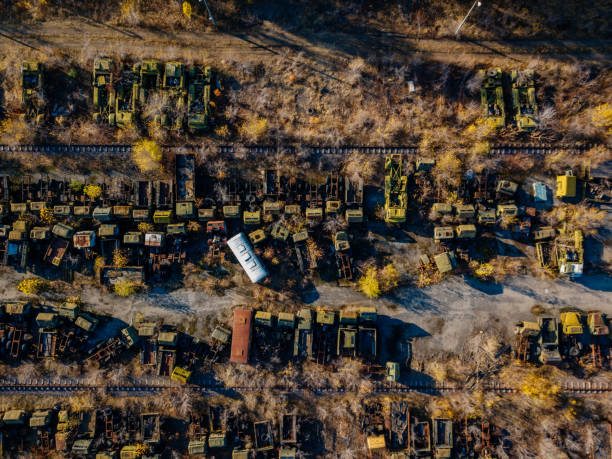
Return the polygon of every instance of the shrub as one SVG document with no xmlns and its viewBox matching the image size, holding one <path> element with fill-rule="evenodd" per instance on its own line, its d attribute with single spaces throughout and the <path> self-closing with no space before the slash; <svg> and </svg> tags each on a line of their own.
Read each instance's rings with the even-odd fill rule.
<svg viewBox="0 0 612 459">
<path fill-rule="evenodd" d="M 114 266 L 119 268 L 127 266 L 129 260 L 127 255 L 126 252 L 120 249 L 116 249 L 113 253 L 113 264 Z"/>
<path fill-rule="evenodd" d="M 227 125 L 223 125 L 215 129 L 215 134 L 219 137 L 223 139 L 225 139 L 229 138 L 231 134 L 229 129 Z"/>
<path fill-rule="evenodd" d="M 553 382 L 550 378 L 545 375 L 541 375 L 534 373 L 530 373 L 524 380 L 520 387 L 523 394 L 535 400 L 539 400 L 545 402 L 556 402 L 559 396 L 561 389 L 559 385 Z"/>
<path fill-rule="evenodd" d="M 358 283 L 361 291 L 369 298 L 377 298 L 381 295 L 381 291 L 378 279 L 378 273 L 376 267 L 371 267 L 366 270 L 365 275 L 360 278 Z"/>
<path fill-rule="evenodd" d="M 138 224 L 138 231 L 145 233 L 152 231 L 154 228 L 152 224 L 147 222 L 142 222 Z"/>
<path fill-rule="evenodd" d="M 49 208 L 42 208 L 40 211 L 40 219 L 43 223 L 47 225 L 51 225 L 55 223 L 56 221 L 53 209 Z"/>
<path fill-rule="evenodd" d="M 98 185 L 95 185 L 89 184 L 85 186 L 84 186 L 83 190 L 86 195 L 91 199 L 96 199 L 101 196 L 102 192 L 102 188 Z"/>
<path fill-rule="evenodd" d="M 398 286 L 400 280 L 400 276 L 396 268 L 391 264 L 389 264 L 380 271 L 379 276 L 379 280 L 380 288 L 382 293 L 387 293 L 389 292 Z"/>
<path fill-rule="evenodd" d="M 133 146 L 132 159 L 139 169 L 144 172 L 149 172 L 161 169 L 161 161 L 163 156 L 161 147 L 153 140 L 147 139 L 142 139 Z"/>
<path fill-rule="evenodd" d="M 105 264 L 105 261 L 103 257 L 100 256 L 95 259 L 94 263 L 94 267 L 93 267 L 96 277 L 99 278 L 100 272 L 102 268 Z"/>
<path fill-rule="evenodd" d="M 79 193 L 83 190 L 84 184 L 80 182 L 73 180 L 69 183 L 68 187 L 75 193 Z"/>
<path fill-rule="evenodd" d="M 137 292 L 139 288 L 138 284 L 132 281 L 128 280 L 121 280 L 114 284 L 114 292 L 118 295 L 123 297 L 127 297 Z"/>
<path fill-rule="evenodd" d="M 266 119 L 261 117 L 251 117 L 243 122 L 239 129 L 239 134 L 248 140 L 255 142 L 264 136 L 267 130 L 268 123 Z"/>
<path fill-rule="evenodd" d="M 604 128 L 606 137 L 612 135 L 612 107 L 609 103 L 605 103 L 598 106 L 593 110 L 592 117 L 592 121 L 595 126 L 598 127 Z"/>
<path fill-rule="evenodd" d="M 489 263 L 478 263 L 477 261 L 473 261 L 469 265 L 472 271 L 473 276 L 480 280 L 485 281 L 489 281 L 493 279 L 493 275 L 495 271 L 494 266 Z"/>
<path fill-rule="evenodd" d="M 78 296 L 70 296 L 72 297 L 67 297 L 65 301 L 67 302 L 65 303 L 72 303 L 77 305 L 80 306 L 83 304 L 81 298 Z"/>
<path fill-rule="evenodd" d="M 49 283 L 47 280 L 39 278 L 28 278 L 20 282 L 17 287 L 18 290 L 25 294 L 31 295 L 35 295 L 40 293 L 45 290 L 49 287 Z"/>
</svg>

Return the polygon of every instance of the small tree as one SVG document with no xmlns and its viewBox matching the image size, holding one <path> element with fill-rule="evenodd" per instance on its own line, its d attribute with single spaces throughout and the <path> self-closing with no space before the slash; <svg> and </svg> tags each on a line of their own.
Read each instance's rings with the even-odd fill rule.
<svg viewBox="0 0 612 459">
<path fill-rule="evenodd" d="M 113 253 L 113 264 L 114 266 L 119 268 L 127 266 L 129 260 L 127 255 L 126 252 L 120 249 L 116 249 Z"/>
<path fill-rule="evenodd" d="M 360 290 L 369 298 L 377 298 L 381 295 L 381 291 L 378 279 L 378 273 L 376 267 L 371 267 L 366 270 L 365 275 L 360 278 L 358 282 Z"/>
<path fill-rule="evenodd" d="M 243 122 L 238 129 L 241 136 L 245 138 L 250 141 L 256 141 L 260 139 L 264 136 L 267 131 L 268 123 L 266 119 L 262 117 L 256 116 L 248 119 Z"/>
<path fill-rule="evenodd" d="M 135 282 L 128 280 L 121 280 L 114 284 L 114 292 L 118 295 L 123 297 L 127 297 L 137 292 L 139 287 Z"/>
<path fill-rule="evenodd" d="M 17 289 L 23 293 L 29 295 L 35 295 L 40 293 L 49 287 L 49 283 L 47 280 L 39 278 L 29 278 L 25 279 L 18 284 Z"/>
<path fill-rule="evenodd" d="M 142 139 L 133 146 L 132 159 L 141 171 L 145 172 L 149 172 L 161 169 L 161 161 L 163 156 L 161 147 L 153 140 L 147 139 Z"/>
<path fill-rule="evenodd" d="M 83 189 L 84 193 L 92 200 L 96 199 L 101 196 L 102 192 L 102 188 L 98 185 L 87 184 Z"/>
<path fill-rule="evenodd" d="M 69 183 L 68 187 L 75 193 L 79 193 L 83 190 L 84 184 L 80 182 L 73 180 Z"/>
<path fill-rule="evenodd" d="M 605 136 L 607 137 L 612 135 L 612 106 L 608 103 L 604 103 L 594 108 L 592 114 L 592 122 L 596 127 L 603 128 Z"/>
<path fill-rule="evenodd" d="M 40 211 L 40 221 L 47 225 L 51 225 L 55 223 L 56 221 L 53 209 L 44 207 Z"/>
<path fill-rule="evenodd" d="M 388 293 L 399 285 L 400 277 L 399 273 L 393 264 L 389 264 L 380 271 L 379 276 L 379 280 L 380 288 L 382 293 Z"/>
<path fill-rule="evenodd" d="M 147 222 L 142 222 L 138 224 L 138 230 L 143 233 L 146 233 L 152 231 L 154 228 L 152 224 Z"/>
</svg>

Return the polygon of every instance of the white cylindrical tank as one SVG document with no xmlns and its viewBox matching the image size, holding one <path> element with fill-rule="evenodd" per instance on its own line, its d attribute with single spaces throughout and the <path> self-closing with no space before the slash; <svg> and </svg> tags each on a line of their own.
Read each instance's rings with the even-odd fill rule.
<svg viewBox="0 0 612 459">
<path fill-rule="evenodd" d="M 254 252 L 244 233 L 240 233 L 226 242 L 253 283 L 259 282 L 267 277 L 268 273 L 260 259 Z"/>
</svg>

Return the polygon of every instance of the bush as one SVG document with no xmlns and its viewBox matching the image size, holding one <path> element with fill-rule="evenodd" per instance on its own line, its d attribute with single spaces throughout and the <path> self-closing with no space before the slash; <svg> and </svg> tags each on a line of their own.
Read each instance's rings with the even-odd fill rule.
<svg viewBox="0 0 612 459">
<path fill-rule="evenodd" d="M 388 293 L 399 285 L 400 276 L 397 270 L 392 264 L 388 264 L 381 270 L 375 267 L 371 267 L 367 269 L 365 275 L 360 278 L 358 283 L 361 290 L 368 298 L 377 298 L 382 294 Z"/>
<path fill-rule="evenodd" d="M 42 208 L 40 211 L 40 221 L 47 225 L 51 225 L 55 223 L 56 221 L 53 209 L 49 208 Z"/>
<path fill-rule="evenodd" d="M 116 249 L 113 253 L 113 264 L 114 266 L 119 268 L 127 266 L 129 260 L 127 255 L 126 252 L 120 249 Z"/>
<path fill-rule="evenodd" d="M 490 281 L 493 279 L 493 275 L 495 271 L 494 267 L 489 263 L 480 263 L 476 261 L 472 261 L 469 266 L 471 268 L 473 276 L 482 281 Z"/>
<path fill-rule="evenodd" d="M 144 172 L 148 172 L 160 170 L 161 166 L 161 161 L 163 156 L 161 147 L 153 140 L 147 139 L 142 139 L 133 146 L 132 159 L 139 169 Z"/>
<path fill-rule="evenodd" d="M 139 288 L 139 285 L 132 281 L 126 280 L 119 280 L 114 286 L 114 292 L 118 295 L 123 297 L 127 297 L 137 292 Z"/>
<path fill-rule="evenodd" d="M 592 117 L 592 121 L 595 126 L 599 127 L 604 129 L 604 135 L 607 137 L 612 135 L 612 107 L 609 103 L 605 103 L 598 106 L 593 110 Z"/>
<path fill-rule="evenodd" d="M 94 185 L 88 184 L 83 189 L 84 193 L 91 199 L 96 199 L 101 196 L 102 192 L 102 188 L 98 185 Z"/>
<path fill-rule="evenodd" d="M 561 390 L 560 386 L 552 381 L 547 375 L 542 375 L 531 373 L 524 380 L 520 387 L 523 394 L 535 400 L 552 403 L 557 401 Z"/>
<path fill-rule="evenodd" d="M 379 276 L 379 282 L 382 293 L 388 293 L 399 285 L 400 276 L 396 268 L 391 264 L 389 264 L 380 271 Z"/>
<path fill-rule="evenodd" d="M 105 261 L 103 257 L 99 256 L 95 259 L 94 263 L 94 267 L 93 267 L 96 277 L 99 278 L 101 269 L 105 265 Z"/>
<path fill-rule="evenodd" d="M 245 120 L 239 128 L 239 134 L 248 140 L 255 142 L 264 136 L 267 130 L 267 126 L 268 124 L 266 119 L 261 117 L 253 117 Z"/>
<path fill-rule="evenodd" d="M 358 283 L 361 291 L 369 298 L 378 298 L 381 293 L 380 285 L 379 285 L 377 268 L 373 267 L 369 267 L 366 271 L 365 275 L 360 278 Z"/>
<path fill-rule="evenodd" d="M 49 287 L 49 283 L 47 280 L 39 278 L 28 278 L 20 282 L 17 287 L 18 290 L 25 294 L 31 295 L 35 295 L 40 293 L 45 290 Z"/>
<path fill-rule="evenodd" d="M 147 222 L 142 222 L 138 224 L 138 231 L 145 233 L 152 231 L 154 228 L 152 224 Z"/>
<path fill-rule="evenodd" d="M 68 187 L 75 193 L 79 193 L 83 190 L 84 184 L 80 182 L 73 180 L 69 183 Z"/>
</svg>

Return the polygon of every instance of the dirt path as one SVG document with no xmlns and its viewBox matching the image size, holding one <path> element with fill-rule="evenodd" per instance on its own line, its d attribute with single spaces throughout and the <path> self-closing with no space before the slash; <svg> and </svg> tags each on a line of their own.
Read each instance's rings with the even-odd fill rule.
<svg viewBox="0 0 612 459">
<path fill-rule="evenodd" d="M 443 61 L 463 63 L 466 59 L 490 63 L 494 60 L 524 61 L 534 54 L 542 58 L 563 59 L 588 58 L 600 60 L 612 57 L 612 40 L 595 41 L 581 40 L 568 41 L 474 41 L 447 39 L 424 39 L 400 34 L 365 30 L 360 34 L 325 31 L 301 34 L 291 33 L 267 22 L 244 31 L 228 32 L 182 32 L 176 33 L 160 30 L 119 27 L 99 23 L 83 18 L 72 18 L 31 25 L 0 24 L 0 51 L 20 49 L 27 53 L 52 55 L 56 49 L 80 53 L 84 58 L 109 53 L 205 60 L 232 59 L 247 63 L 269 58 L 287 58 L 287 49 L 300 53 L 300 57 L 332 71 L 347 58 L 370 55 L 375 52 L 391 55 L 418 55 Z"/>
<path fill-rule="evenodd" d="M 411 324 L 416 336 L 435 335 L 435 348 L 449 350 L 456 349 L 476 327 L 487 327 L 492 321 L 509 333 L 517 320 L 531 318 L 530 308 L 536 303 L 548 308 L 551 313 L 556 313 L 560 307 L 571 306 L 585 310 L 598 309 L 612 315 L 612 282 L 609 277 L 601 275 L 584 276 L 578 283 L 566 280 L 544 280 L 526 276 L 508 278 L 503 284 L 484 284 L 468 278 L 453 277 L 437 285 L 421 289 L 411 287 L 401 288 L 395 296 L 371 301 L 357 291 L 328 284 L 319 285 L 307 296 L 305 305 L 316 306 L 330 306 L 338 309 L 346 305 L 376 306 L 381 314 L 385 314 L 393 321 L 400 321 Z M 148 295 L 137 295 L 128 299 L 102 293 L 97 288 L 86 288 L 81 295 L 88 308 L 101 313 L 107 313 L 126 322 L 137 312 L 142 312 L 145 316 L 158 317 L 170 322 L 182 323 L 196 319 L 230 317 L 232 307 L 253 303 L 251 299 L 232 290 L 222 297 L 212 296 L 204 292 L 182 288 L 171 292 L 153 289 Z M 20 294 L 14 287 L 26 275 L 7 270 L 0 281 L 0 292 L 3 300 L 19 298 Z"/>
</svg>

